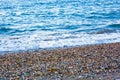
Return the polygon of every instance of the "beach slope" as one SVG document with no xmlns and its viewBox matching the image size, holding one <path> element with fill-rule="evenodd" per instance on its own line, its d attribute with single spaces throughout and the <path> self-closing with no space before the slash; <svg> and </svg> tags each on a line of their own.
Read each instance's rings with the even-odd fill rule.
<svg viewBox="0 0 120 80">
<path fill-rule="evenodd" d="M 22 52 L 12 53 L 1 55 L 0 56 L 0 80 L 7 80 L 11 79 L 20 80 L 119 80 L 120 78 L 120 43 L 111 43 L 109 44 L 91 45 L 86 46 L 78 47 L 71 48 L 61 49 L 38 51 L 34 51 Z"/>
</svg>

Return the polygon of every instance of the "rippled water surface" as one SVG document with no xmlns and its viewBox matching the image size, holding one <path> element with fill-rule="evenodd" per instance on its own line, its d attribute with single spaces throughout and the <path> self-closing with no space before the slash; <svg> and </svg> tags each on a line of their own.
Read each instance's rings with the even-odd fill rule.
<svg viewBox="0 0 120 80">
<path fill-rule="evenodd" d="M 34 50 L 39 49 L 45 49 L 52 48 L 76 46 L 83 45 L 92 44 L 107 43 L 116 42 L 120 42 L 120 0 L 107 0 L 109 1 L 101 0 L 0 0 L 0 52 L 9 51 L 29 50 L 34 49 Z"/>
</svg>

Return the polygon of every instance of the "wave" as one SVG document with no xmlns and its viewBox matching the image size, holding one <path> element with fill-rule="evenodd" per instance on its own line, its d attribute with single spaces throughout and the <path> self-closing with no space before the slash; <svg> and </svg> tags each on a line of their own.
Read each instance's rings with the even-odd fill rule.
<svg viewBox="0 0 120 80">
<path fill-rule="evenodd" d="M 107 25 L 106 27 L 98 29 L 97 28 L 95 33 L 98 34 L 111 33 L 113 33 L 120 32 L 120 24 L 109 24 L 111 25 Z"/>
<path fill-rule="evenodd" d="M 13 30 L 14 29 L 3 27 L 1 27 L 0 30 L 0 34 L 8 33 L 9 32 Z"/>
<path fill-rule="evenodd" d="M 15 29 L 11 28 L 1 27 L 0 30 L 0 34 L 12 35 L 16 35 L 17 33 L 17 35 L 26 33 L 30 33 L 36 30 L 32 29 L 30 30 L 22 29 L 24 30 L 20 29 Z"/>
<path fill-rule="evenodd" d="M 106 29 L 102 29 L 93 33 L 97 34 L 101 34 L 110 33 L 116 33 L 117 31 L 118 30 Z"/>
<path fill-rule="evenodd" d="M 95 29 L 91 29 L 79 30 L 74 31 L 71 33 L 81 33 L 94 34 L 101 34 L 110 33 L 114 33 L 118 31 L 111 29 L 109 29 L 105 28 L 107 29 L 103 28 L 93 28 Z"/>
<path fill-rule="evenodd" d="M 110 28 L 115 28 L 120 29 L 120 24 L 111 24 L 106 27 Z"/>
</svg>

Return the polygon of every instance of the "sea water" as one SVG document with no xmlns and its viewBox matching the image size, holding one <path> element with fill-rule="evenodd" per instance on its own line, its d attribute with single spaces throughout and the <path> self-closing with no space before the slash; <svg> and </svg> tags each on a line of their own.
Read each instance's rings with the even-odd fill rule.
<svg viewBox="0 0 120 80">
<path fill-rule="evenodd" d="M 120 42 L 120 0 L 0 0 L 0 52 L 13 51 L 35 50 L 40 49 L 58 48 L 79 46 L 93 44 L 109 43 Z"/>
</svg>

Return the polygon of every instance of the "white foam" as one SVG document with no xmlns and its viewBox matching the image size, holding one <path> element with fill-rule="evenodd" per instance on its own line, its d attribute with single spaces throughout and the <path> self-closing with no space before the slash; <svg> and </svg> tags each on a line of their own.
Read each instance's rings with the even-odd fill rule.
<svg viewBox="0 0 120 80">
<path fill-rule="evenodd" d="M 3 10 L 1 13 L 0 11 L 0 15 L 5 16 L 6 14 L 5 10 L 4 12 Z"/>
<path fill-rule="evenodd" d="M 80 45 L 78 46 L 82 45 L 93 44 L 105 43 L 118 42 L 120 41 L 120 33 L 113 33 L 109 34 L 97 34 L 93 35 L 87 34 L 78 34 L 74 35 L 74 36 L 74 38 L 71 37 L 71 39 L 70 36 L 73 36 L 72 34 L 64 34 L 60 36 L 61 35 L 56 36 L 52 36 L 46 35 L 45 37 L 45 34 L 42 36 L 39 34 L 28 35 L 20 37 L 14 37 L 2 38 L 0 42 L 0 50 L 1 52 L 8 51 L 14 51 L 23 50 L 36 49 L 43 48 L 41 49 L 48 48 L 53 48 L 69 46 L 76 46 Z M 68 37 L 69 37 L 69 38 L 65 38 Z"/>
</svg>

